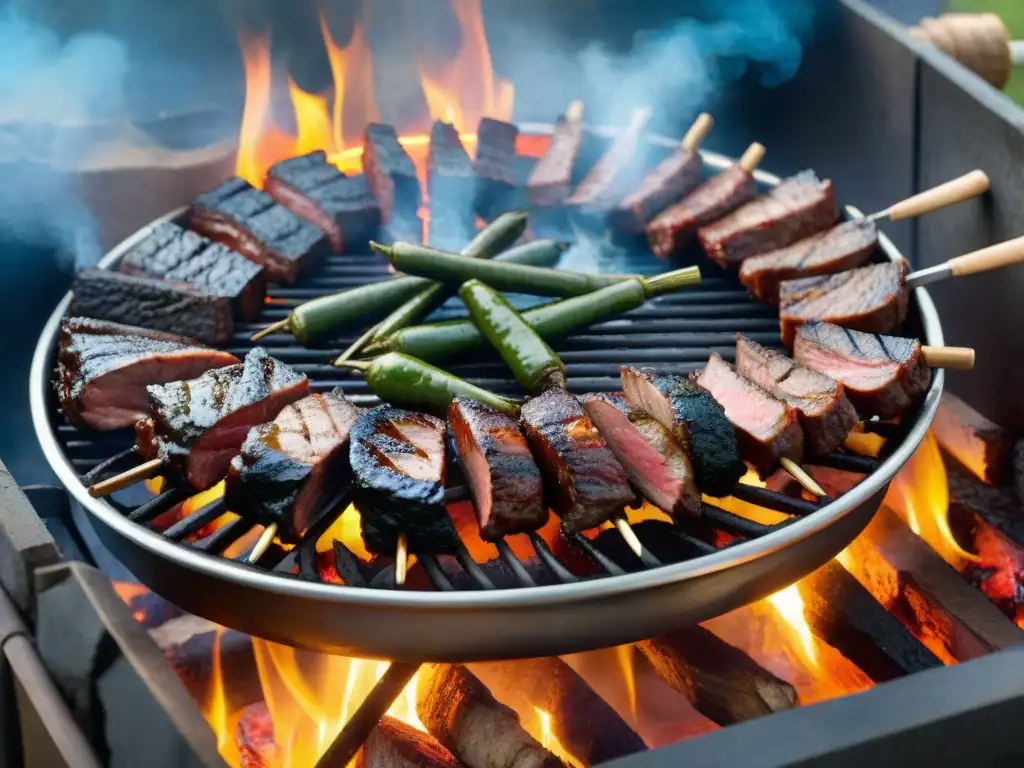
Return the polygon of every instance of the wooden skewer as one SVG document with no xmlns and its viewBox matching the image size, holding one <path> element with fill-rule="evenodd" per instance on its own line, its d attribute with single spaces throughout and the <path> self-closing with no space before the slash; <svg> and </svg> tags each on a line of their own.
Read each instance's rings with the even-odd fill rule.
<svg viewBox="0 0 1024 768">
<path fill-rule="evenodd" d="M 792 460 L 787 458 L 781 458 L 780 463 L 785 470 L 805 489 L 813 495 L 820 497 L 827 497 L 826 493 L 821 487 L 805 470 Z"/>
<path fill-rule="evenodd" d="M 696 119 L 684 137 L 681 142 L 681 148 L 686 151 L 691 152 L 695 152 L 700 146 L 711 130 L 714 124 L 714 120 L 709 113 L 701 113 Z"/>
<path fill-rule="evenodd" d="M 907 288 L 915 288 L 948 278 L 966 276 L 996 269 L 1024 262 L 1024 237 L 1019 237 L 954 258 L 938 265 L 914 272 L 907 277 Z"/>
<path fill-rule="evenodd" d="M 960 177 L 915 195 L 867 217 L 871 222 L 886 218 L 894 222 L 923 215 L 927 213 L 934 212 L 979 196 L 991 188 L 989 177 L 982 170 L 974 170 Z"/>
<path fill-rule="evenodd" d="M 89 495 L 95 498 L 105 497 L 136 483 L 159 474 L 163 466 L 163 459 L 153 459 L 103 481 L 96 483 L 88 488 Z"/>
<path fill-rule="evenodd" d="M 765 147 L 757 142 L 753 142 L 748 148 L 741 157 L 737 164 L 748 173 L 752 173 L 756 169 L 763 159 L 766 153 Z"/>
<path fill-rule="evenodd" d="M 566 120 L 571 123 L 579 123 L 582 119 L 584 108 L 584 103 L 580 100 L 574 100 L 569 104 L 565 114 Z"/>
<path fill-rule="evenodd" d="M 250 341 L 257 341 L 273 333 L 286 328 L 290 322 L 290 316 L 257 332 L 250 337 Z"/>
<path fill-rule="evenodd" d="M 955 347 L 940 347 L 922 346 L 921 351 L 924 364 L 931 368 L 939 368 L 955 370 L 972 370 L 975 365 L 975 352 L 973 348 Z"/>
<path fill-rule="evenodd" d="M 342 363 L 348 360 L 354 355 L 361 351 L 380 326 L 380 324 L 375 324 L 366 331 L 335 360 L 335 364 Z"/>
<path fill-rule="evenodd" d="M 632 551 L 640 558 L 643 553 L 643 547 L 635 532 L 630 525 L 628 519 L 622 514 L 618 514 L 612 520 L 614 525 Z"/>
<path fill-rule="evenodd" d="M 251 551 L 247 560 L 248 564 L 255 564 L 267 550 L 270 546 L 278 532 L 278 523 L 271 523 L 263 532 Z"/>
<path fill-rule="evenodd" d="M 408 562 L 408 542 L 406 533 L 400 533 L 398 538 L 397 545 L 395 563 L 395 581 L 396 585 L 401 586 L 405 583 L 407 574 Z"/>
</svg>

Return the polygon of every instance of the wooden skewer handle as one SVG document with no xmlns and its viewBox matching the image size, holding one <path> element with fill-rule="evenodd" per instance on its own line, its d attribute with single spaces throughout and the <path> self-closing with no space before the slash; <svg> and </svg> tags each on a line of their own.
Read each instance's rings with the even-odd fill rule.
<svg viewBox="0 0 1024 768">
<path fill-rule="evenodd" d="M 922 358 L 926 366 L 933 368 L 939 368 L 955 370 L 972 370 L 975 365 L 975 350 L 971 348 L 955 347 L 935 347 L 923 346 L 922 351 Z"/>
<path fill-rule="evenodd" d="M 88 490 L 91 497 L 98 498 L 105 497 L 139 482 L 150 478 L 160 473 L 163 467 L 163 461 L 159 459 L 153 459 L 113 477 L 90 486 Z"/>
<path fill-rule="evenodd" d="M 946 262 L 951 275 L 959 277 L 978 273 L 1000 268 L 1024 261 L 1024 237 L 1020 237 L 952 259 Z"/>
<path fill-rule="evenodd" d="M 750 145 L 738 162 L 739 166 L 748 173 L 752 173 L 757 167 L 763 159 L 766 153 L 766 148 L 761 144 L 756 142 Z"/>
<path fill-rule="evenodd" d="M 584 108 L 584 103 L 579 100 L 573 100 L 568 106 L 566 113 L 566 119 L 570 122 L 578 122 L 582 119 Z"/>
<path fill-rule="evenodd" d="M 702 143 L 712 128 L 714 123 L 713 119 L 709 113 L 702 113 L 697 118 L 682 140 L 681 145 L 682 149 L 691 152 L 696 151 Z"/>
<path fill-rule="evenodd" d="M 982 170 L 977 170 L 909 198 L 890 207 L 888 214 L 891 221 L 899 221 L 942 209 L 978 196 L 989 190 L 991 185 L 988 177 Z"/>
</svg>

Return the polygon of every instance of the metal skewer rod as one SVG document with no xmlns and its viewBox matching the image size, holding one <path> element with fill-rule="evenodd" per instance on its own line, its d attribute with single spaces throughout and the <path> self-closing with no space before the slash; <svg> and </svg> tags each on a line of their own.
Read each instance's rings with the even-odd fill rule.
<svg viewBox="0 0 1024 768">
<path fill-rule="evenodd" d="M 960 277 L 992 270 L 1024 262 L 1024 236 L 1013 239 L 954 258 L 940 264 L 909 274 L 906 280 L 907 287 L 912 289 L 952 277 Z"/>
<path fill-rule="evenodd" d="M 263 532 L 251 551 L 247 560 L 250 565 L 255 564 L 269 548 L 278 532 L 278 523 L 271 523 Z"/>
<path fill-rule="evenodd" d="M 922 192 L 866 217 L 866 221 L 873 222 L 887 218 L 894 222 L 916 217 L 954 205 L 979 196 L 991 188 L 989 177 L 982 170 L 974 170 L 962 176 Z"/>
<path fill-rule="evenodd" d="M 101 498 L 112 494 L 118 491 L 159 474 L 164 465 L 163 459 L 154 459 L 88 487 L 88 494 L 94 498 Z"/>
</svg>

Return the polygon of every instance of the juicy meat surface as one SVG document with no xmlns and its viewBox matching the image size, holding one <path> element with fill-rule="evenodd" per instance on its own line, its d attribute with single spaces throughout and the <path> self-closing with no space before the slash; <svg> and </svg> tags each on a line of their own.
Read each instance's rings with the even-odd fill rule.
<svg viewBox="0 0 1024 768">
<path fill-rule="evenodd" d="M 308 394 L 308 379 L 272 357 L 261 347 L 251 349 L 241 364 L 209 371 L 196 379 L 149 386 L 150 415 L 136 424 L 137 441 L 140 452 L 146 460 L 161 459 L 169 472 L 182 474 L 195 490 L 206 490 L 224 478 L 232 460 L 238 453 L 251 428 L 274 419 L 284 407 Z"/>
<path fill-rule="evenodd" d="M 862 219 L 844 223 L 825 231 L 804 239 L 790 246 L 748 258 L 742 263 L 739 273 L 740 280 L 757 298 L 774 305 L 779 301 L 779 285 L 782 281 L 831 274 L 862 266 L 869 260 L 877 245 L 877 230 L 874 224 Z"/>
<path fill-rule="evenodd" d="M 727 416 L 734 426 L 744 458 L 765 476 L 775 469 L 779 459 L 787 458 L 799 463 L 803 456 L 804 440 L 796 410 L 738 374 L 733 367 L 713 352 L 706 367 L 695 376 L 697 383 L 711 393 L 724 409 Z"/>
<path fill-rule="evenodd" d="M 384 222 L 390 222 L 393 217 L 414 216 L 422 201 L 422 193 L 412 159 L 399 142 L 396 129 L 392 125 L 372 123 L 365 127 L 363 145 L 363 169 L 370 188 L 379 204 Z"/>
<path fill-rule="evenodd" d="M 485 117 L 479 122 L 476 154 L 474 165 L 476 184 L 474 212 L 486 221 L 491 221 L 498 216 L 513 209 L 516 202 L 517 172 L 516 141 L 519 134 L 518 128 L 510 123 Z"/>
<path fill-rule="evenodd" d="M 537 530 L 547 522 L 548 512 L 544 499 L 541 472 L 533 458 L 525 438 L 514 420 L 488 406 L 464 397 L 456 397 L 449 406 L 448 419 L 461 466 L 471 492 L 483 540 L 496 541 L 507 535 Z"/>
<path fill-rule="evenodd" d="M 206 344 L 221 345 L 229 342 L 234 328 L 231 305 L 227 298 L 207 292 L 186 284 L 145 277 L 134 276 L 102 269 L 87 269 L 77 274 L 72 285 L 73 297 L 67 314 L 136 326 L 192 338 Z"/>
<path fill-rule="evenodd" d="M 639 156 L 643 125 L 639 123 L 632 123 L 618 133 L 607 150 L 582 180 L 567 200 L 567 205 L 592 215 L 604 215 L 610 213 L 629 190 L 638 180 Z"/>
<path fill-rule="evenodd" d="M 454 756 L 430 735 L 389 716 L 383 716 L 369 735 L 356 756 L 355 768 L 460 768 L 461 764 L 456 760 Z"/>
<path fill-rule="evenodd" d="M 582 141 L 583 131 L 581 120 L 569 120 L 563 115 L 558 118 L 549 145 L 529 174 L 526 185 L 527 198 L 531 205 L 539 207 L 553 207 L 563 205 L 568 198 L 571 191 L 574 168 Z"/>
<path fill-rule="evenodd" d="M 813 172 L 805 171 L 780 183 L 768 193 L 748 203 L 722 218 L 701 228 L 698 234 L 702 245 L 709 257 L 725 268 L 738 267 L 745 259 L 758 254 L 784 247 L 831 227 L 838 220 L 839 213 L 831 182 L 819 180 Z"/>
<path fill-rule="evenodd" d="M 521 411 L 521 425 L 543 474 L 548 502 L 568 530 L 576 532 L 597 526 L 608 520 L 636 498 L 625 471 L 576 398 L 563 390 L 552 389 L 526 402 Z"/>
<path fill-rule="evenodd" d="M 851 401 L 862 415 L 891 418 L 899 415 L 921 400 L 931 381 L 931 372 L 922 359 L 921 346 L 918 340 L 856 331 L 822 322 L 804 324 L 796 333 L 794 355 L 803 366 L 842 382 Z"/>
<path fill-rule="evenodd" d="M 814 456 L 826 455 L 838 449 L 858 421 L 856 410 L 847 396 L 843 384 L 824 374 L 808 369 L 775 350 L 768 349 L 738 333 L 736 349 L 736 369 L 738 373 L 797 410 L 809 453 Z"/>
<path fill-rule="evenodd" d="M 629 193 L 617 206 L 610 217 L 611 225 L 620 231 L 631 234 L 640 234 L 654 217 L 692 191 L 700 184 L 703 168 L 700 153 L 679 148 L 650 172 L 633 192 Z"/>
<path fill-rule="evenodd" d="M 719 497 L 728 495 L 746 471 L 740 452 L 735 430 L 722 407 L 709 392 L 684 378 L 676 376 L 663 376 L 651 372 L 624 366 L 620 369 L 624 396 L 633 406 L 647 413 L 664 426 L 678 440 L 691 459 L 698 488 L 707 495 Z"/>
<path fill-rule="evenodd" d="M 209 370 L 239 363 L 233 355 L 202 346 L 194 340 L 172 334 L 72 316 L 61 324 L 56 379 L 56 387 L 62 411 L 73 424 L 99 430 L 110 430 L 130 427 L 149 412 L 148 385 L 194 378 Z"/>
<path fill-rule="evenodd" d="M 892 333 L 902 324 L 908 309 L 908 293 L 906 287 L 906 264 L 890 262 L 868 266 L 831 275 L 786 281 L 780 285 L 780 319 L 784 343 L 791 347 L 798 327 L 806 322 L 817 321 L 826 322 L 869 333 Z"/>
<path fill-rule="evenodd" d="M 624 468 L 633 486 L 650 502 L 674 518 L 700 514 L 702 506 L 700 490 L 696 486 L 692 464 L 687 453 L 666 427 L 645 412 L 632 406 L 621 393 L 587 395 L 582 398 L 583 405 L 600 433 Z"/>
<path fill-rule="evenodd" d="M 362 414 L 351 429 L 350 458 L 356 486 L 356 505 L 361 515 L 362 536 L 369 551 L 383 556 L 395 556 L 399 534 L 406 533 L 410 552 L 424 554 L 453 554 L 456 535 L 444 502 L 445 460 L 445 423 L 435 417 L 382 405 Z"/>
<path fill-rule="evenodd" d="M 311 394 L 283 408 L 274 421 L 254 427 L 249 433 L 238 455 L 233 459 L 226 480 L 226 500 L 231 510 L 263 525 L 278 523 L 280 535 L 286 540 L 294 540 L 304 532 L 322 505 L 338 492 L 348 477 L 348 444 L 350 432 L 361 410 L 349 402 L 339 389 L 325 394 Z"/>
</svg>

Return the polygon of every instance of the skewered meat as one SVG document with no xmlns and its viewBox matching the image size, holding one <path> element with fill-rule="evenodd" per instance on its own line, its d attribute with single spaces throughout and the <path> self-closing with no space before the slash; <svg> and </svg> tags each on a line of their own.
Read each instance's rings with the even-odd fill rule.
<svg viewBox="0 0 1024 768">
<path fill-rule="evenodd" d="M 931 372 L 922 359 L 921 344 L 917 340 L 859 332 L 822 322 L 804 324 L 796 333 L 794 355 L 802 365 L 843 382 L 848 397 L 862 415 L 889 418 L 899 415 L 920 400 L 931 382 Z"/>
<path fill-rule="evenodd" d="M 673 517 L 699 514 L 701 509 L 701 494 L 694 481 L 694 472 L 689 456 L 668 430 L 649 414 L 634 407 L 620 393 L 587 395 L 582 399 L 585 409 L 619 461 L 623 465 L 632 484 L 647 500 Z"/>
<path fill-rule="evenodd" d="M 167 472 L 180 473 L 195 490 L 207 490 L 225 477 L 232 459 L 237 455 L 251 428 L 274 419 L 284 407 L 308 394 L 308 379 L 272 357 L 263 348 L 255 347 L 248 353 L 243 363 L 206 372 L 196 379 L 149 386 L 150 415 L 136 423 L 137 442 L 140 453 L 147 460 L 161 459 Z"/>
<path fill-rule="evenodd" d="M 507 535 L 537 530 L 547 522 L 548 510 L 544 502 L 541 472 L 531 454 L 525 438 L 514 420 L 483 403 L 460 396 L 454 399 L 448 409 L 448 418 L 460 462 L 470 490 L 480 525 L 481 537 L 487 541 L 496 541 Z"/>
<path fill-rule="evenodd" d="M 532 169 L 526 183 L 526 192 L 529 203 L 537 207 L 553 207 L 562 205 L 568 199 L 572 186 L 573 171 L 582 141 L 583 132 L 582 123 L 579 119 L 572 119 L 564 115 L 558 118 L 549 145 Z"/>
<path fill-rule="evenodd" d="M 783 339 L 787 346 L 792 346 L 797 327 L 807 322 L 816 321 L 826 322 L 869 333 L 890 333 L 899 328 L 908 311 L 908 295 L 906 287 L 906 263 L 888 263 L 872 265 L 831 275 L 786 281 L 780 285 L 780 319 Z"/>
<path fill-rule="evenodd" d="M 631 234 L 641 234 L 651 220 L 671 205 L 691 192 L 700 184 L 703 167 L 700 152 L 679 148 L 650 172 L 635 190 L 624 198 L 612 213 L 611 224 L 618 230 Z"/>
<path fill-rule="evenodd" d="M 479 123 L 476 155 L 474 168 L 477 180 L 474 207 L 475 213 L 488 222 L 500 215 L 513 209 L 516 201 L 517 168 L 516 159 L 516 141 L 519 133 L 518 128 L 510 123 L 483 117 Z"/>
<path fill-rule="evenodd" d="M 400 721 L 388 716 L 384 716 L 367 738 L 357 756 L 355 764 L 356 768 L 459 768 L 460 764 L 453 755 L 432 737 Z"/>
<path fill-rule="evenodd" d="M 728 495 L 746 470 L 741 458 L 734 428 L 727 417 L 723 408 L 710 393 L 688 380 L 678 376 L 664 376 L 624 366 L 621 369 L 623 391 L 626 398 L 633 406 L 646 412 L 662 424 L 679 442 L 691 458 L 698 488 L 709 495 L 719 497 Z"/>
<path fill-rule="evenodd" d="M 877 246 L 877 230 L 874 224 L 863 219 L 844 223 L 826 231 L 804 239 L 790 246 L 748 258 L 742 264 L 739 274 L 741 282 L 759 299 L 773 305 L 777 304 L 779 299 L 779 286 L 782 281 L 830 274 L 859 267 L 866 263 Z"/>
<path fill-rule="evenodd" d="M 308 154 L 284 160 L 271 167 L 265 182 L 265 192 L 293 213 L 309 222 L 325 233 L 332 249 L 337 253 L 363 245 L 376 236 L 381 223 L 381 211 L 364 175 L 347 176 L 327 161 L 326 155 L 321 149 Z"/>
<path fill-rule="evenodd" d="M 189 225 L 194 230 L 233 249 L 252 261 L 263 266 L 268 280 L 292 283 L 302 273 L 310 269 L 330 249 L 326 237 L 322 231 L 275 201 L 271 196 L 253 187 L 243 179 L 235 177 L 196 198 L 191 207 Z"/>
<path fill-rule="evenodd" d="M 640 119 L 635 114 L 629 124 L 617 134 L 610 146 L 567 199 L 567 204 L 589 215 L 606 215 L 619 203 L 630 188 L 638 182 L 638 152 L 647 118 Z"/>
<path fill-rule="evenodd" d="M 188 338 L 160 332 L 78 317 L 71 317 L 63 321 L 60 332 L 56 387 L 63 413 L 75 424 L 99 430 L 110 430 L 130 427 L 149 412 L 148 385 L 195 378 L 209 370 L 240 363 L 234 355 L 204 347 Z"/>
<path fill-rule="evenodd" d="M 120 263 L 120 271 L 126 274 L 156 278 L 174 282 L 186 283 L 204 291 L 228 298 L 236 315 L 246 320 L 253 320 L 262 312 L 266 291 L 266 281 L 263 268 L 219 243 L 215 243 L 199 234 L 182 228 L 171 222 L 163 222 L 154 226 L 149 234 L 126 253 Z"/>
<path fill-rule="evenodd" d="M 476 182 L 471 161 L 454 126 L 441 121 L 435 121 L 431 132 L 427 174 L 430 214 L 430 243 L 437 249 L 459 251 L 475 234 L 473 207 Z"/>
<path fill-rule="evenodd" d="M 821 182 L 812 171 L 805 171 L 780 183 L 768 193 L 750 202 L 715 222 L 702 227 L 698 234 L 702 245 L 709 257 L 725 268 L 736 267 L 749 257 L 790 245 L 830 227 L 837 221 L 839 213 L 831 182 L 827 180 Z"/>
<path fill-rule="evenodd" d="M 234 327 L 230 302 L 227 298 L 202 291 L 187 284 L 127 275 L 102 269 L 87 269 L 77 274 L 72 286 L 73 297 L 68 310 L 69 315 L 134 325 L 197 339 L 203 343 L 220 346 L 230 340 Z"/>
<path fill-rule="evenodd" d="M 379 123 L 371 123 L 365 127 L 363 147 L 363 167 L 368 184 L 379 204 L 384 222 L 389 223 L 393 217 L 413 217 L 422 202 L 422 195 L 413 160 L 399 142 L 397 132 L 393 126 Z"/>
<path fill-rule="evenodd" d="M 636 498 L 624 470 L 576 398 L 561 389 L 552 389 L 526 402 L 521 411 L 523 430 L 542 471 L 549 504 L 567 529 L 575 532 L 594 527 L 608 520 Z"/>
<path fill-rule="evenodd" d="M 280 535 L 286 540 L 294 540 L 304 532 L 321 506 L 337 493 L 347 476 L 349 434 L 361 410 L 350 403 L 339 389 L 325 394 L 313 394 L 284 407 L 273 422 L 260 425 L 250 431 L 238 455 L 233 459 L 226 480 L 226 501 L 231 509 L 263 525 L 278 524 Z"/>
<path fill-rule="evenodd" d="M 362 414 L 356 422 L 351 432 L 350 457 L 356 483 L 356 503 L 361 515 L 362 535 L 368 549 L 377 554 L 392 556 L 396 553 L 399 535 L 405 532 L 411 552 L 449 554 L 453 552 L 456 535 L 444 503 L 445 445 L 445 423 L 435 417 L 382 405 Z"/>
<path fill-rule="evenodd" d="M 741 335 L 737 335 L 736 366 L 738 373 L 797 410 L 809 453 L 815 456 L 823 456 L 839 448 L 858 420 L 856 410 L 845 393 L 843 384 L 825 375 L 804 367 L 777 351 L 768 349 Z"/>
<path fill-rule="evenodd" d="M 697 383 L 710 392 L 725 410 L 726 415 L 735 427 L 742 454 L 764 477 L 771 472 L 782 457 L 798 462 L 803 458 L 804 440 L 796 410 L 738 374 L 733 367 L 713 352 L 706 367 L 695 376 Z"/>
</svg>

